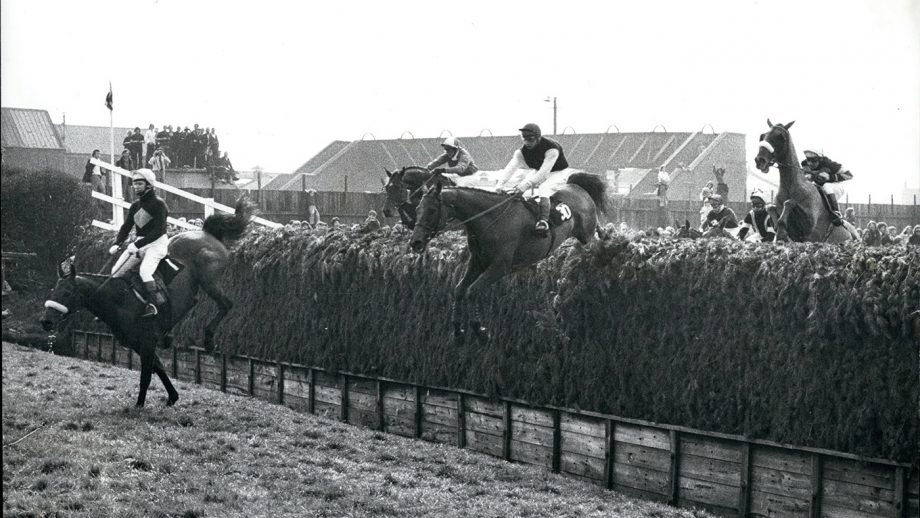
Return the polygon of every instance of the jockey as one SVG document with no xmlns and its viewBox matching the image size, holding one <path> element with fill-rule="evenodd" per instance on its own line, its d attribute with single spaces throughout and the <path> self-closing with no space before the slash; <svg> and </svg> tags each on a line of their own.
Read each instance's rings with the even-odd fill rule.
<svg viewBox="0 0 920 518">
<path fill-rule="evenodd" d="M 477 172 L 478 168 L 475 164 L 469 152 L 462 146 L 457 138 L 451 136 L 446 138 L 441 145 L 444 152 L 429 163 L 426 167 L 429 171 L 444 174 L 455 174 L 459 176 L 469 176 Z M 446 163 L 448 167 L 435 169 Z"/>
<path fill-rule="evenodd" d="M 750 200 L 752 205 L 752 209 L 745 217 L 738 235 L 739 240 L 745 240 L 746 235 L 752 230 L 756 231 L 752 235 L 759 235 L 759 241 L 766 242 L 770 242 L 774 241 L 775 235 L 775 230 L 772 218 L 766 211 L 766 199 L 763 193 L 760 189 L 755 189 L 750 196 Z"/>
<path fill-rule="evenodd" d="M 838 226 L 843 225 L 843 220 L 838 205 L 837 198 L 845 193 L 840 183 L 853 178 L 852 173 L 840 164 L 831 160 L 818 151 L 806 150 L 804 154 L 806 158 L 802 163 L 803 171 L 807 179 L 811 181 L 826 194 L 831 211 L 832 223 Z"/>
<path fill-rule="evenodd" d="M 545 189 L 538 189 L 551 173 L 561 171 L 569 167 L 561 145 L 557 142 L 542 136 L 539 126 L 533 123 L 528 123 L 519 129 L 525 145 L 515 151 L 512 158 L 502 171 L 499 177 L 499 190 L 513 195 L 524 194 L 528 191 L 537 190 L 529 194 L 539 203 L 540 213 L 535 228 L 538 233 L 543 236 L 548 235 L 549 227 L 548 221 L 550 210 L 550 197 L 552 193 Z M 518 169 L 530 169 L 525 179 L 510 188 L 505 185 Z"/>
<path fill-rule="evenodd" d="M 723 200 L 722 196 L 718 194 L 714 194 L 710 198 L 711 209 L 707 215 L 706 221 L 701 229 L 703 232 L 712 227 L 720 226 L 724 228 L 730 229 L 738 227 L 737 218 L 733 210 L 723 204 Z"/>
<path fill-rule="evenodd" d="M 164 200 L 157 196 L 154 191 L 155 176 L 151 169 L 138 169 L 132 173 L 132 187 L 137 198 L 132 204 L 124 223 L 119 230 L 115 243 L 109 248 L 109 253 L 114 255 L 125 241 L 132 228 L 135 228 L 136 240 L 129 245 L 116 262 L 112 270 L 113 277 L 124 277 L 140 262 L 139 275 L 143 283 L 143 288 L 147 292 L 144 297 L 147 304 L 145 311 L 141 316 L 145 318 L 156 316 L 158 312 L 157 306 L 163 305 L 166 301 L 165 294 L 159 290 L 153 276 L 160 261 L 167 255 L 168 237 L 166 233 L 167 225 L 168 208 Z"/>
</svg>

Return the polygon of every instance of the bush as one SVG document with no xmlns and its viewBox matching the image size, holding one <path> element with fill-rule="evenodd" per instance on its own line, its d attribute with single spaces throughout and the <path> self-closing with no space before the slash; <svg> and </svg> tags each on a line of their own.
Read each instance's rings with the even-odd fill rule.
<svg viewBox="0 0 920 518">
<path fill-rule="evenodd" d="M 3 168 L 0 186 L 0 239 L 3 251 L 34 252 L 38 258 L 22 263 L 22 267 L 30 270 L 40 278 L 46 279 L 55 275 L 57 265 L 72 251 L 77 241 L 91 221 L 94 205 L 88 184 L 84 184 L 71 175 L 55 170 L 46 170 L 35 172 L 12 168 Z"/>
</svg>

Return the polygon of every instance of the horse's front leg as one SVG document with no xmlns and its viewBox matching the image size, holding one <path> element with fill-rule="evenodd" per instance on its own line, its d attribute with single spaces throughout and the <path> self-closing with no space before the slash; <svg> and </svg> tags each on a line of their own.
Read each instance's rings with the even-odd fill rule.
<svg viewBox="0 0 920 518">
<path fill-rule="evenodd" d="M 172 406 L 179 398 L 178 394 L 167 374 L 165 369 L 159 357 L 154 353 L 154 358 L 153 371 L 157 374 L 168 394 L 167 406 Z"/>
<path fill-rule="evenodd" d="M 233 302 L 220 291 L 216 285 L 216 281 L 210 280 L 200 282 L 200 286 L 204 292 L 218 304 L 218 311 L 214 318 L 206 325 L 204 333 L 204 341 L 203 345 L 206 351 L 210 352 L 214 350 L 213 338 L 217 328 L 222 320 L 233 307 Z"/>
<path fill-rule="evenodd" d="M 470 286 L 482 273 L 482 269 L 470 259 L 467 264 L 466 269 L 462 278 L 455 288 L 452 309 L 452 319 L 455 340 L 459 346 L 464 342 L 465 328 L 468 321 L 468 290 Z"/>
<path fill-rule="evenodd" d="M 143 340 L 138 347 L 141 363 L 141 370 L 139 391 L 136 406 L 143 407 L 146 399 L 146 394 L 150 384 L 156 358 L 155 349 L 155 344 Z"/>
<path fill-rule="evenodd" d="M 469 309 L 470 313 L 470 328 L 473 334 L 484 344 L 489 341 L 490 337 L 489 330 L 482 325 L 481 312 L 481 294 L 485 288 L 493 284 L 511 271 L 511 261 L 509 257 L 508 260 L 500 260 L 492 262 L 474 282 L 470 286 L 467 292 L 467 297 L 470 305 Z"/>
<path fill-rule="evenodd" d="M 783 205 L 783 211 L 780 215 L 775 205 L 768 206 L 766 210 L 775 223 L 775 227 L 776 233 L 774 239 L 775 242 L 785 242 L 789 240 L 788 231 L 788 221 L 791 210 L 789 206 L 791 200 L 786 200 Z"/>
</svg>

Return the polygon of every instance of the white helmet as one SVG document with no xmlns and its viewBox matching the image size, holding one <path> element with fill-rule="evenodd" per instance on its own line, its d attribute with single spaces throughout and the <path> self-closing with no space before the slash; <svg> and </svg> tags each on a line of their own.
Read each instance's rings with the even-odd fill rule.
<svg viewBox="0 0 920 518">
<path fill-rule="evenodd" d="M 458 139 L 455 137 L 452 136 L 445 138 L 441 145 L 444 146 L 448 147 L 455 148 L 455 149 L 460 147 Z"/>
<path fill-rule="evenodd" d="M 145 180 L 152 188 L 155 184 L 155 176 L 152 170 L 146 168 L 142 168 L 133 172 L 131 176 L 132 181 L 135 180 Z"/>
</svg>

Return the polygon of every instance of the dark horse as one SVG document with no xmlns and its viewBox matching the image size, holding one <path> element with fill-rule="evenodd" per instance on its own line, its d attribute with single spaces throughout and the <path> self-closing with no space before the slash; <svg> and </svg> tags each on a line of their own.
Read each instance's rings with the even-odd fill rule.
<svg viewBox="0 0 920 518">
<path fill-rule="evenodd" d="M 487 330 L 482 326 L 478 304 L 478 296 L 484 289 L 515 269 L 535 263 L 546 257 L 568 237 L 576 237 L 583 245 L 596 235 L 598 211 L 605 214 L 605 183 L 599 176 L 576 172 L 569 177 L 567 184 L 552 196 L 553 201 L 560 204 L 554 212 L 569 216 L 551 228 L 550 236 L 540 237 L 534 229 L 536 218 L 521 197 L 462 187 L 443 189 L 440 177 L 433 178 L 433 187 L 423 196 L 419 206 L 419 218 L 410 241 L 411 248 L 417 252 L 422 252 L 432 237 L 443 228 L 448 218 L 458 219 L 466 230 L 470 255 L 464 275 L 455 289 L 452 313 L 455 337 L 462 343 L 468 322 L 473 333 L 483 342 L 489 339 Z"/>
<path fill-rule="evenodd" d="M 804 177 L 789 131 L 794 122 L 773 125 L 768 118 L 767 123 L 770 128 L 768 132 L 760 135 L 759 151 L 755 159 L 755 166 L 764 173 L 768 173 L 771 166 L 776 164 L 780 172 L 780 186 L 774 200 L 775 206 L 768 205 L 767 209 L 776 224 L 776 241 L 821 242 L 837 243 L 853 239 L 856 234 L 852 226 L 845 222 L 843 226 L 835 226 L 816 186 Z M 782 215 L 778 214 L 778 207 L 782 207 Z"/>
<path fill-rule="evenodd" d="M 219 312 L 207 325 L 205 331 L 205 347 L 211 351 L 216 327 L 234 305 L 216 286 L 231 254 L 223 242 L 239 239 L 246 230 L 253 212 L 252 204 L 242 198 L 237 202 L 235 215 L 214 214 L 206 219 L 202 230 L 185 232 L 170 239 L 168 247 L 169 259 L 184 266 L 168 286 L 170 309 L 159 314 L 153 319 L 139 317 L 145 304 L 137 298 L 126 280 L 95 275 L 78 275 L 73 259 L 67 260 L 59 269 L 59 279 L 46 306 L 41 322 L 44 329 L 49 331 L 63 320 L 83 307 L 109 326 L 118 342 L 135 351 L 141 358 L 141 375 L 137 406 L 144 405 L 152 373 L 157 373 L 168 393 L 167 405 L 173 405 L 179 397 L 156 353 L 157 346 L 165 343 L 166 335 L 198 301 L 196 295 L 199 288 L 218 303 Z"/>
<path fill-rule="evenodd" d="M 391 172 L 385 168 L 388 179 L 384 187 L 386 198 L 383 210 L 384 217 L 392 217 L 395 210 L 399 216 L 402 224 L 411 229 L 415 228 L 417 216 L 417 209 L 423 193 L 421 187 L 431 180 L 433 175 L 427 168 L 418 166 L 403 167 L 397 171 Z M 443 176 L 444 185 L 451 186 L 455 183 Z"/>
</svg>

